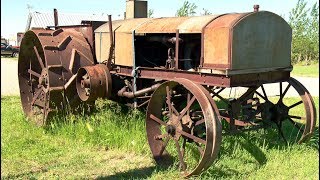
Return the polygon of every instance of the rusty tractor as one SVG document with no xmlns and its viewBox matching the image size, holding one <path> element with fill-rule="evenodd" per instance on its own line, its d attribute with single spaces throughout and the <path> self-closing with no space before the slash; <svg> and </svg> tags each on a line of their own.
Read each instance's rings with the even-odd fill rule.
<svg viewBox="0 0 320 180">
<path fill-rule="evenodd" d="M 165 163 L 167 158 L 175 157 L 185 177 L 199 174 L 207 169 L 217 157 L 222 139 L 222 132 L 233 133 L 269 128 L 274 129 L 282 140 L 291 143 L 301 143 L 307 141 L 315 129 L 316 113 L 314 102 L 308 90 L 299 82 L 290 76 L 291 69 L 291 51 L 292 31 L 286 20 L 271 12 L 258 10 L 258 5 L 253 12 L 222 14 L 194 17 L 144 18 L 129 18 L 112 21 L 110 15 L 108 21 L 102 22 L 88 21 L 76 26 L 58 26 L 56 10 L 55 13 L 56 26 L 43 29 L 33 29 L 26 32 L 22 40 L 18 64 L 18 71 L 21 100 L 24 113 L 33 122 L 40 126 L 46 125 L 55 114 L 62 113 L 67 105 L 75 109 L 80 106 L 93 106 L 98 97 L 124 103 L 134 108 L 146 107 L 146 128 L 147 138 L 153 157 L 157 163 Z M 222 92 L 227 88 L 241 87 L 245 90 L 236 97 L 226 97 Z M 279 90 L 275 97 L 269 96 L 264 84 L 277 83 Z M 300 99 L 295 102 L 286 102 L 286 96 L 289 91 L 296 92 Z M 216 105 L 218 101 L 225 104 L 224 108 L 220 108 Z M 303 112 L 296 113 L 295 108 L 303 107 Z M 222 124 L 227 124 L 227 128 L 222 128 Z"/>
</svg>

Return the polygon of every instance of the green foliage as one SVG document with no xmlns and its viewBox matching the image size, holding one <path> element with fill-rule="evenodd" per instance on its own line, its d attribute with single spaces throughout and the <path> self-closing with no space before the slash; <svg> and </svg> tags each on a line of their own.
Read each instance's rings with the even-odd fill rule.
<svg viewBox="0 0 320 180">
<path fill-rule="evenodd" d="M 154 10 L 153 9 L 149 9 L 148 12 L 148 18 L 153 18 L 154 12 Z"/>
<path fill-rule="evenodd" d="M 307 8 L 307 3 L 303 0 L 298 0 L 296 6 L 291 11 L 289 15 L 289 23 L 293 30 L 292 35 L 292 63 L 298 63 L 303 61 L 307 64 L 310 64 L 311 61 L 319 62 L 319 6 L 317 2 L 310 8 Z"/>
<path fill-rule="evenodd" d="M 196 11 L 197 5 L 196 7 L 195 3 L 191 3 L 186 0 L 183 4 L 182 7 L 179 8 L 176 13 L 176 16 L 181 17 L 183 17 L 192 16 L 196 14 L 195 9 Z"/>
<path fill-rule="evenodd" d="M 211 15 L 212 13 L 208 10 L 204 8 L 203 9 L 203 13 L 202 11 L 201 15 Z"/>
</svg>

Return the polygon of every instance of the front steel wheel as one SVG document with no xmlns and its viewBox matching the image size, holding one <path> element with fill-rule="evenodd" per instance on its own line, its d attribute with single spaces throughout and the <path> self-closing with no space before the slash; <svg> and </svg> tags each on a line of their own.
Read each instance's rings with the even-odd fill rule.
<svg viewBox="0 0 320 180">
<path fill-rule="evenodd" d="M 163 165 L 171 162 L 183 172 L 183 176 L 188 177 L 192 175 L 197 175 L 209 168 L 213 161 L 217 156 L 221 142 L 221 125 L 219 112 L 208 93 L 202 86 L 185 79 L 176 79 L 173 81 L 168 81 L 162 84 L 153 94 L 148 105 L 146 121 L 147 138 L 154 158 L 158 164 Z"/>
</svg>

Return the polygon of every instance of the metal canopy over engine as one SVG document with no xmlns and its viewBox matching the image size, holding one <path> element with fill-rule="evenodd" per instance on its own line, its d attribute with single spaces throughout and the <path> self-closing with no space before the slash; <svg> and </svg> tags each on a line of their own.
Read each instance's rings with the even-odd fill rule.
<svg viewBox="0 0 320 180">
<path fill-rule="evenodd" d="M 193 63 L 201 66 L 192 68 L 200 72 L 204 72 L 230 74 L 238 74 L 261 71 L 268 71 L 271 69 L 286 68 L 289 72 L 291 69 L 290 59 L 292 30 L 285 20 L 273 13 L 266 11 L 225 14 L 193 17 L 147 18 L 130 19 L 113 21 L 112 25 L 114 34 L 115 44 L 115 64 L 125 66 L 133 66 L 133 30 L 137 39 L 142 36 L 152 39 L 167 37 L 174 37 L 177 29 L 182 36 L 188 39 L 193 39 L 188 42 L 196 44 L 192 46 L 201 46 L 201 49 L 195 50 L 191 53 L 198 58 L 203 57 L 203 62 L 198 59 L 192 59 Z M 95 30 L 95 36 L 96 56 L 99 63 L 108 59 L 110 46 L 109 24 L 106 23 Z M 162 63 L 158 64 L 151 59 L 147 59 L 152 62 L 149 66 L 154 67 L 162 65 Z M 186 45 L 180 49 L 181 53 L 191 48 Z M 137 63 L 145 60 L 135 57 Z M 148 47 L 139 47 L 142 49 L 148 49 Z M 181 57 L 188 60 L 188 57 Z"/>
</svg>

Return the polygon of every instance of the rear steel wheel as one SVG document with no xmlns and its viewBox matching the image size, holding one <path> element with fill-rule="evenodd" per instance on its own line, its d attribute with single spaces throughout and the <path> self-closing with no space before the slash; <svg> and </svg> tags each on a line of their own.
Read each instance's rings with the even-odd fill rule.
<svg viewBox="0 0 320 180">
<path fill-rule="evenodd" d="M 146 122 L 146 126 L 148 141 L 154 158 L 159 165 L 166 164 L 171 160 L 175 160 L 176 164 L 183 172 L 183 176 L 187 177 L 193 175 L 199 174 L 210 166 L 218 154 L 221 142 L 221 125 L 219 117 L 219 112 L 209 94 L 203 87 L 185 79 L 176 79 L 173 81 L 169 81 L 162 84 L 153 94 L 148 105 Z"/>
<path fill-rule="evenodd" d="M 268 97 L 264 90 L 263 86 L 261 86 L 263 94 L 258 93 L 257 91 L 255 92 L 259 97 L 263 99 L 264 103 L 260 107 L 259 111 L 261 111 L 261 118 L 273 122 L 276 126 L 278 133 L 283 140 L 288 143 L 295 143 L 293 142 L 301 143 L 309 140 L 312 135 L 315 128 L 316 120 L 316 110 L 314 102 L 312 97 L 308 91 L 300 82 L 293 78 L 289 78 L 288 82 L 280 82 L 279 84 L 280 94 L 278 98 L 274 99 Z M 296 98 L 287 99 L 290 90 L 293 95 L 296 93 Z"/>
<path fill-rule="evenodd" d="M 260 126 L 269 129 L 270 138 L 277 135 L 287 143 L 301 143 L 307 141 L 314 131 L 316 122 L 316 110 L 312 97 L 306 88 L 294 78 L 290 78 L 287 82 L 279 82 L 279 96 L 267 96 L 269 94 L 263 85 L 259 87 L 252 87 L 247 90 L 247 92 L 237 99 L 230 101 L 224 100 L 229 105 L 229 111 L 227 114 L 221 113 L 230 124 L 232 118 L 234 118 L 235 126 L 240 130 L 249 126 L 254 127 L 251 129 L 257 129 L 253 126 Z"/>
<path fill-rule="evenodd" d="M 22 41 L 19 55 L 18 66 L 18 74 L 21 100 L 24 112 L 34 123 L 40 126 L 45 125 L 49 117 L 57 112 L 65 110 L 67 106 L 74 107 L 80 104 L 81 102 L 76 92 L 75 81 L 77 70 L 81 67 L 94 64 L 93 56 L 88 43 L 81 33 L 70 29 L 61 29 L 57 30 L 34 30 L 26 32 Z"/>
</svg>

